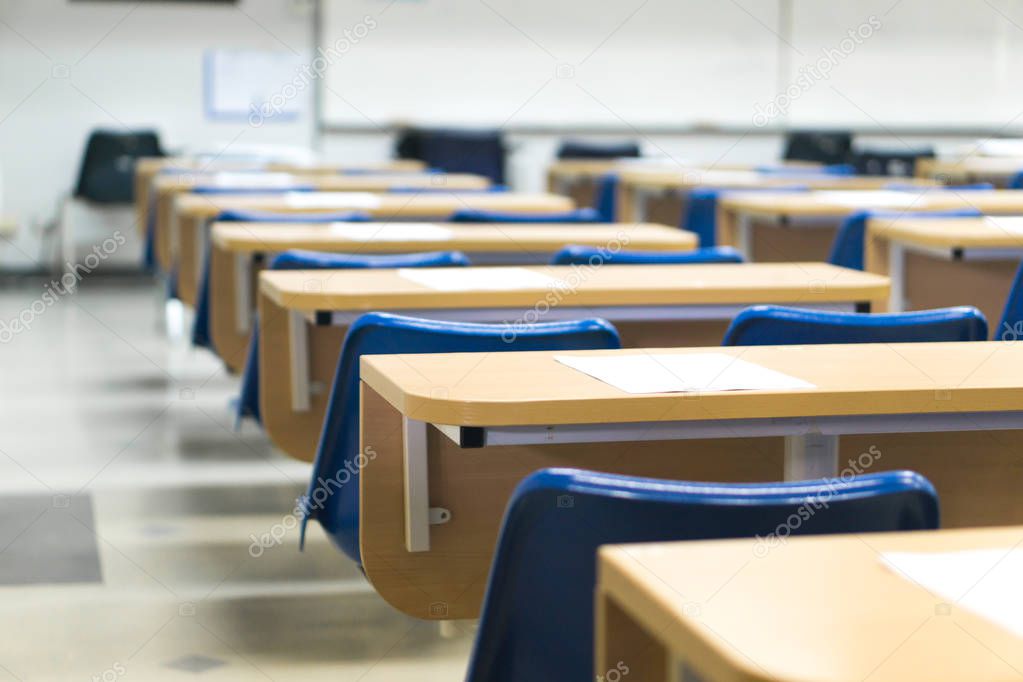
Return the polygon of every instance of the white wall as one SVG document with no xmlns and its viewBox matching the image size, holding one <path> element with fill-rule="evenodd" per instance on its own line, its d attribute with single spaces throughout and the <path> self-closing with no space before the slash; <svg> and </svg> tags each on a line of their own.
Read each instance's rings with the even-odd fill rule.
<svg viewBox="0 0 1023 682">
<path fill-rule="evenodd" d="M 313 133 L 312 106 L 299 121 L 251 127 L 246 121 L 216 123 L 205 118 L 203 102 L 202 61 L 204 50 L 211 47 L 246 47 L 271 50 L 309 50 L 311 20 L 303 3 L 285 0 L 242 0 L 238 5 L 218 7 L 184 3 L 143 4 L 123 2 L 92 2 L 70 3 L 66 0 L 0 0 L 0 172 L 3 176 L 0 212 L 18 218 L 21 228 L 11 243 L 0 242 L 0 266 L 29 267 L 39 254 L 39 226 L 54 215 L 59 197 L 72 189 L 87 134 L 93 127 L 156 127 L 167 147 L 257 144 L 262 143 L 309 144 Z M 91 229 L 113 231 L 110 225 L 93 225 Z M 130 223 L 117 229 L 134 230 Z"/>
</svg>

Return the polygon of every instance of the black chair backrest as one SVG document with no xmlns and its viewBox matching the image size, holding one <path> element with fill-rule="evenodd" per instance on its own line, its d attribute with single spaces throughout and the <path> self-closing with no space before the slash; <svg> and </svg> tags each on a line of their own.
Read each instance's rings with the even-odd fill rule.
<svg viewBox="0 0 1023 682">
<path fill-rule="evenodd" d="M 134 173 L 135 161 L 141 157 L 159 157 L 164 155 L 156 132 L 146 130 L 128 131 L 95 130 L 90 134 L 83 157 L 74 195 L 77 198 L 92 202 L 106 204 L 130 204 L 134 198 Z"/>
<path fill-rule="evenodd" d="M 832 165 L 846 163 L 852 150 L 852 133 L 844 131 L 791 131 L 786 138 L 786 145 L 783 157 L 786 160 L 814 162 L 826 165 Z"/>
<path fill-rule="evenodd" d="M 399 158 L 421 160 L 431 167 L 450 173 L 472 173 L 488 177 L 494 184 L 504 184 L 506 153 L 503 137 L 499 130 L 419 129 L 412 128 L 402 131 L 398 136 L 395 149 Z"/>
<path fill-rule="evenodd" d="M 609 142 L 592 142 L 577 140 L 567 140 L 562 142 L 557 152 L 557 158 L 562 159 L 598 159 L 635 158 L 640 156 L 641 152 L 639 144 L 633 141 Z"/>
</svg>

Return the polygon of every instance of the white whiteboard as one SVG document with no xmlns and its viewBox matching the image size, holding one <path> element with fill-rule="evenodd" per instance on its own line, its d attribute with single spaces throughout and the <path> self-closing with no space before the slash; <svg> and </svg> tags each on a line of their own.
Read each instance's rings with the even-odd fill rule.
<svg viewBox="0 0 1023 682">
<path fill-rule="evenodd" d="M 778 8 L 774 1 L 624 0 L 605 3 L 577 0 L 326 0 L 324 6 L 324 47 L 338 42 L 348 49 L 328 69 L 322 92 L 322 116 L 327 125 L 382 126 L 397 122 L 490 126 L 585 125 L 618 128 L 728 122 L 748 125 L 755 99 L 767 100 L 775 93 Z M 376 25 L 360 39 L 344 42 L 366 23 L 367 14 Z"/>
<path fill-rule="evenodd" d="M 329 67 L 322 88 L 321 117 L 328 126 L 383 127 L 396 123 L 445 125 L 599 127 L 616 129 L 695 126 L 843 126 L 862 129 L 976 127 L 995 129 L 1023 127 L 1023 90 L 1014 76 L 1023 70 L 1023 0 L 855 0 L 847 3 L 818 0 L 620 0 L 604 3 L 581 0 L 324 0 L 324 45 L 333 44 L 370 16 L 376 25 Z M 881 26 L 832 68 L 828 78 L 818 80 L 789 100 L 777 116 L 755 118 L 829 50 L 840 49 L 849 32 L 868 22 L 873 15 Z"/>
</svg>

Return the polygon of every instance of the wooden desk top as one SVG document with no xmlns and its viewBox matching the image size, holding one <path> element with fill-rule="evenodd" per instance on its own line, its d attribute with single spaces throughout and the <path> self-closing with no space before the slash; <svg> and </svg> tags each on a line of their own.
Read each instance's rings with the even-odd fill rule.
<svg viewBox="0 0 1023 682">
<path fill-rule="evenodd" d="M 580 353 L 524 353 L 375 356 L 362 358 L 362 379 L 401 412 L 432 423 L 469 426 L 531 425 L 744 419 L 852 415 L 1012 411 L 1023 410 L 1023 380 L 1018 372 L 1023 360 L 1023 344 L 1007 342 L 888 344 L 686 348 L 662 350 L 638 349 L 587 352 L 591 355 L 652 353 L 727 354 L 810 382 L 817 388 L 776 391 L 703 392 L 697 396 L 678 393 L 631 395 L 553 360 L 555 355 Z"/>
<path fill-rule="evenodd" d="M 988 216 L 965 218 L 926 218 L 914 217 L 874 218 L 868 221 L 868 229 L 871 234 L 891 241 L 922 246 L 953 249 L 958 248 L 1023 248 L 1023 229 L 1009 227 L 1007 222 L 1000 226 L 999 222 L 1009 219 L 1023 223 L 1023 217 Z"/>
<path fill-rule="evenodd" d="M 548 176 L 561 179 L 594 178 L 616 169 L 620 160 L 616 159 L 581 159 L 575 160 L 568 159 L 564 160 L 557 160 L 548 166 Z"/>
<path fill-rule="evenodd" d="M 397 270 L 263 271 L 260 275 L 260 289 L 281 306 L 298 311 L 457 308 L 531 308 L 554 289 L 559 292 L 561 306 L 692 305 L 721 305 L 765 302 L 798 301 L 806 304 L 869 301 L 887 296 L 889 278 L 821 263 L 775 264 L 635 265 L 606 265 L 595 268 L 577 268 L 573 266 L 530 266 L 518 268 L 563 282 L 566 288 L 553 284 L 513 290 L 439 291 L 402 277 Z"/>
<path fill-rule="evenodd" d="M 796 186 L 802 185 L 820 189 L 879 189 L 894 182 L 892 177 L 824 175 L 808 169 L 806 175 L 761 173 L 753 170 L 692 168 L 686 169 L 657 168 L 634 166 L 619 170 L 619 180 L 623 185 L 646 190 L 682 190 L 708 186 L 740 189 L 751 188 Z M 907 179 L 909 184 L 918 184 L 922 186 L 934 186 L 936 181 L 928 179 Z"/>
<path fill-rule="evenodd" d="M 1023 170 L 1023 158 L 1015 157 L 972 155 L 944 158 L 926 158 L 918 159 L 916 163 L 916 175 L 934 176 L 944 173 L 985 173 L 1010 175 Z"/>
<path fill-rule="evenodd" d="M 896 207 L 871 203 L 868 192 L 858 204 L 852 197 L 857 191 L 841 192 L 837 191 L 817 192 L 782 192 L 734 193 L 722 197 L 719 203 L 722 210 L 761 216 L 844 216 L 855 211 L 872 208 L 906 212 L 962 208 L 975 208 L 985 212 L 998 213 L 1023 212 L 1023 190 L 1001 190 L 954 192 L 935 189 L 919 193 L 910 205 Z M 851 197 L 847 200 L 835 200 L 839 197 Z"/>
<path fill-rule="evenodd" d="M 322 173 L 326 174 L 339 173 L 349 170 L 365 170 L 387 172 L 406 172 L 413 173 L 425 170 L 425 164 L 419 160 L 398 159 L 358 164 L 349 164 L 325 162 L 310 164 L 298 164 L 282 162 L 270 162 L 264 163 L 226 160 L 220 161 L 187 157 L 144 157 L 136 160 L 135 173 L 152 176 L 167 167 L 219 170 L 258 168 L 265 171 L 282 172 L 290 172 L 298 174 Z"/>
<path fill-rule="evenodd" d="M 436 249 L 476 252 L 552 252 L 566 245 L 605 246 L 612 243 L 628 243 L 625 248 L 639 250 L 672 250 L 687 251 L 696 248 L 698 241 L 696 234 L 667 226 L 652 224 L 529 224 L 517 225 L 449 223 L 343 223 L 332 225 L 245 223 L 214 223 L 211 237 L 218 247 L 234 252 L 251 252 L 280 251 L 293 248 L 324 251 L 365 250 L 396 252 L 420 250 L 426 245 Z M 418 227 L 447 230 L 450 234 L 444 238 L 431 237 L 419 240 L 407 232 Z M 401 230 L 401 238 L 377 239 L 376 231 Z M 364 237 L 353 238 L 345 233 L 347 225 L 355 225 L 357 230 L 371 233 Z"/>
<path fill-rule="evenodd" d="M 477 209 L 516 212 L 541 213 L 568 211 L 574 208 L 574 202 L 568 197 L 550 194 L 437 192 L 418 194 L 376 194 L 372 205 L 365 204 L 363 193 L 352 193 L 352 204 L 341 200 L 336 206 L 312 208 L 292 206 L 285 195 L 206 195 L 184 194 L 175 198 L 175 207 L 179 215 L 205 219 L 213 217 L 225 209 L 235 209 L 306 213 L 350 210 L 367 212 L 377 218 L 398 217 L 429 217 L 446 218 L 455 211 L 461 209 Z"/>
<path fill-rule="evenodd" d="M 467 174 L 436 174 L 414 173 L 366 174 L 323 174 L 303 175 L 289 172 L 281 174 L 281 179 L 296 185 L 314 186 L 318 191 L 352 191 L 383 192 L 393 188 L 445 188 L 455 190 L 481 190 L 490 187 L 490 180 L 482 176 Z M 217 181 L 217 173 L 196 174 L 186 173 L 157 176 L 154 180 L 155 189 L 161 196 L 188 191 L 197 186 L 214 185 Z"/>
<path fill-rule="evenodd" d="M 755 539 L 606 546 L 599 550 L 599 589 L 623 606 L 648 632 L 657 634 L 670 650 L 683 657 L 708 679 L 735 682 L 842 682 L 927 680 L 933 682 L 985 682 L 1018 680 L 1023 669 L 1023 640 L 1000 626 L 932 593 L 882 563 L 881 552 L 940 552 L 1017 547 L 1023 540 L 1023 527 L 790 538 L 765 552 Z"/>
</svg>

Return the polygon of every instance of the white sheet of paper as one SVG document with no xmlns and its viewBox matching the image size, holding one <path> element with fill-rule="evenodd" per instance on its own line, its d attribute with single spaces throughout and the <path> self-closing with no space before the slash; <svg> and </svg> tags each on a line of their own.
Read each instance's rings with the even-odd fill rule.
<svg viewBox="0 0 1023 682">
<path fill-rule="evenodd" d="M 560 286 L 562 281 L 519 267 L 488 267 L 482 268 L 416 269 L 399 269 L 399 276 L 434 290 L 450 292 L 471 291 L 506 291 L 530 289 L 548 289 Z"/>
<path fill-rule="evenodd" d="M 353 209 L 374 209 L 380 207 L 380 197 L 374 194 L 366 192 L 294 192 L 283 195 L 287 205 L 292 208 Z"/>
<path fill-rule="evenodd" d="M 985 222 L 992 227 L 1007 233 L 1019 234 L 1023 234 L 1023 216 L 989 216 L 985 218 Z"/>
<path fill-rule="evenodd" d="M 224 188 L 251 188 L 255 189 L 264 188 L 281 188 L 300 184 L 293 175 L 287 173 L 233 172 L 218 172 L 208 179 L 199 179 L 198 184 L 208 186 Z"/>
<path fill-rule="evenodd" d="M 340 223 L 330 223 L 329 228 L 330 232 L 343 238 L 361 242 L 384 241 L 446 241 L 452 239 L 454 233 L 450 228 L 430 223 Z"/>
<path fill-rule="evenodd" d="M 1023 586 L 1019 578 L 1023 571 L 1023 549 L 1006 547 L 1002 548 L 940 553 L 882 553 L 881 558 L 888 567 L 903 577 L 916 583 L 945 600 L 953 607 L 958 606 L 994 622 L 1018 636 L 1023 637 Z"/>
<path fill-rule="evenodd" d="M 630 355 L 556 356 L 554 360 L 631 394 L 678 392 L 808 389 L 816 386 L 801 379 L 721 353 L 713 353 L 688 355 L 643 353 Z"/>
<path fill-rule="evenodd" d="M 886 190 L 876 190 L 874 191 L 819 191 L 814 194 L 822 201 L 846 206 L 867 208 L 876 207 L 909 207 L 920 202 L 919 192 Z"/>
</svg>

